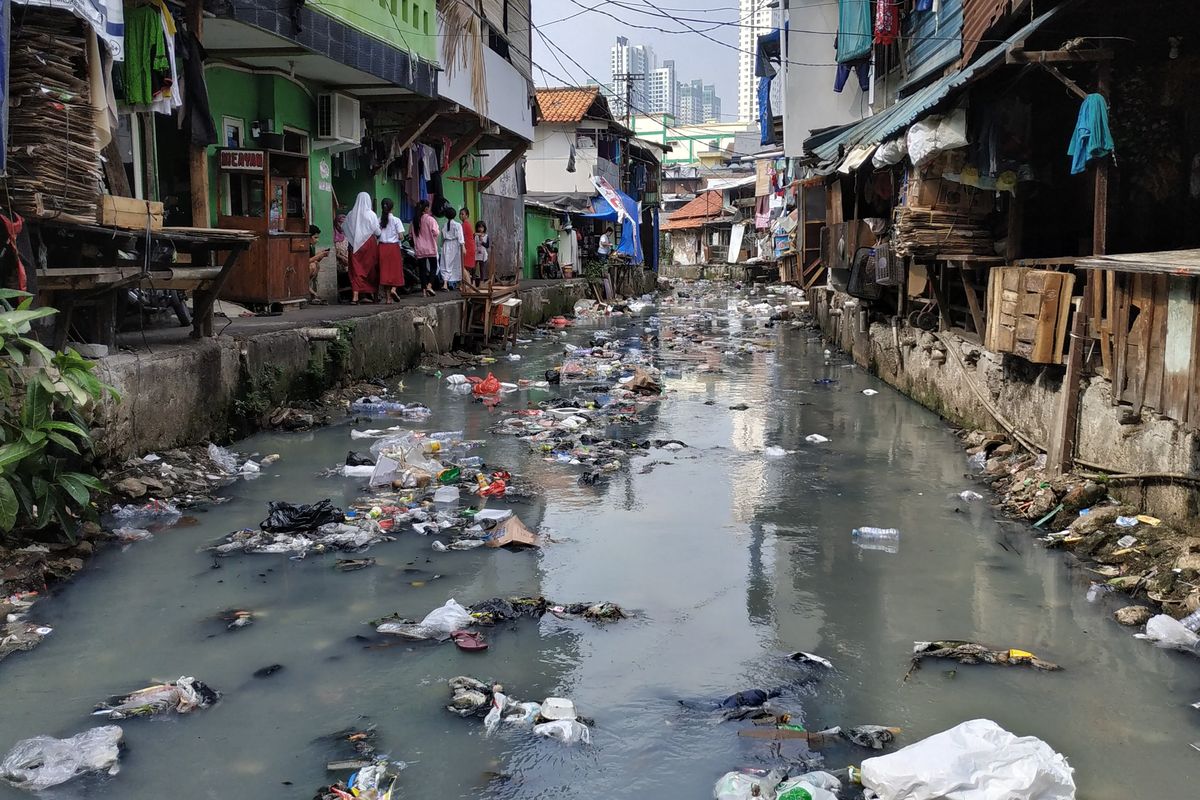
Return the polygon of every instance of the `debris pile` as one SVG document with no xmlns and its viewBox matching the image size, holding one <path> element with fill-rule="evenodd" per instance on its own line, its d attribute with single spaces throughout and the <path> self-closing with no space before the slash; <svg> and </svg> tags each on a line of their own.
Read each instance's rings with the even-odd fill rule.
<svg viewBox="0 0 1200 800">
<path fill-rule="evenodd" d="M 195 710 L 207 708 L 217 703 L 221 695 L 204 683 L 192 677 L 181 677 L 175 681 L 153 685 L 135 691 L 127 695 L 115 697 L 98 705 L 94 715 L 106 717 L 113 720 L 173 713 L 185 714 Z"/>
</svg>

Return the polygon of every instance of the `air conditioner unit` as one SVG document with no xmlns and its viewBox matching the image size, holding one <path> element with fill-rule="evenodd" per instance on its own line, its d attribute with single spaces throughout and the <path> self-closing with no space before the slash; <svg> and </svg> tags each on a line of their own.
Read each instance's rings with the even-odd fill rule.
<svg viewBox="0 0 1200 800">
<path fill-rule="evenodd" d="M 346 95 L 337 93 L 324 93 L 317 96 L 317 141 L 313 146 L 319 149 L 341 150 L 359 146 L 362 138 L 362 124 L 359 101 Z"/>
</svg>

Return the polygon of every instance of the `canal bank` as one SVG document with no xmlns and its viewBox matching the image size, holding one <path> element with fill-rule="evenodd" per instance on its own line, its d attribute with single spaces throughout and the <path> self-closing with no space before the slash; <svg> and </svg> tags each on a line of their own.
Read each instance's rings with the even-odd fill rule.
<svg viewBox="0 0 1200 800">
<path fill-rule="evenodd" d="M 967 429 L 1004 432 L 1027 442 L 1033 450 L 1045 452 L 1052 444 L 1061 398 L 1064 367 L 1032 365 L 1017 358 L 993 354 L 976 341 L 952 332 L 935 333 L 911 327 L 867 322 L 866 309 L 853 297 L 826 289 L 810 290 L 810 311 L 820 329 L 855 361 L 891 385 L 954 424 Z M 1134 418 L 1124 406 L 1112 404 L 1109 381 L 1096 377 L 1081 381 L 1075 463 L 1082 469 L 1120 475 L 1150 475 L 1152 480 L 1113 483 L 1114 496 L 1151 510 L 1158 516 L 1189 525 L 1200 511 L 1194 484 L 1166 479 L 1170 474 L 1194 475 L 1200 467 L 1196 437 L 1174 421 L 1148 412 Z"/>
<path fill-rule="evenodd" d="M 188 339 L 182 329 L 159 330 L 146 334 L 126 334 L 124 343 L 131 349 L 102 359 L 97 370 L 99 378 L 115 388 L 122 399 L 105 403 L 93 423 L 97 455 L 102 463 L 113 463 L 148 452 L 228 439 L 237 432 L 244 435 L 257 429 L 255 421 L 273 408 L 296 402 L 317 400 L 325 390 L 354 381 L 389 378 L 414 367 L 425 353 L 449 351 L 461 326 L 463 305 L 457 297 L 445 293 L 428 302 L 412 295 L 392 306 L 315 306 L 274 317 L 257 317 L 216 323 L 219 336 L 199 341 Z M 520 290 L 522 325 L 538 325 L 556 315 L 569 314 L 578 300 L 592 295 L 586 280 L 532 281 Z M 638 271 L 634 295 L 654 289 L 655 274 Z"/>
</svg>

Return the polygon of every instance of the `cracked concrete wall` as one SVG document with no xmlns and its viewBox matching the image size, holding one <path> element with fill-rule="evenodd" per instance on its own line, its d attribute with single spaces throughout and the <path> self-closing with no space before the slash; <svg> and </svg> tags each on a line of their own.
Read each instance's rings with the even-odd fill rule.
<svg viewBox="0 0 1200 800">
<path fill-rule="evenodd" d="M 149 452 L 228 438 L 235 426 L 238 402 L 257 390 L 278 406 L 334 385 L 338 381 L 389 377 L 413 368 L 427 350 L 449 351 L 461 326 L 462 304 L 455 299 L 418 306 L 385 307 L 372 315 L 338 321 L 348 332 L 348 350 L 340 376 L 312 371 L 314 353 L 321 364 L 331 342 L 309 340 L 302 328 L 247 333 L 155 348 L 154 352 L 117 354 L 99 361 L 98 377 L 116 388 L 123 399 L 98 407 L 93 424 L 97 455 L 103 463 L 113 463 Z M 570 313 L 576 301 L 591 294 L 583 281 L 531 287 L 520 291 L 522 324 L 537 325 L 554 315 Z M 639 293 L 653 290 L 657 275 L 641 272 Z M 431 330 L 417 320 L 429 321 Z"/>
<path fill-rule="evenodd" d="M 907 395 L 960 427 L 998 431 L 1002 429 L 972 385 L 1027 439 L 1044 448 L 1050 442 L 1061 395 L 1064 367 L 1034 365 L 1012 356 L 996 354 L 971 341 L 951 334 L 939 335 L 913 328 L 873 323 L 862 333 L 864 308 L 850 296 L 821 289 L 810 293 L 811 309 L 822 331 L 858 363 Z M 1153 473 L 1194 474 L 1200 466 L 1198 437 L 1173 420 L 1146 412 L 1140 420 L 1128 420 L 1127 408 L 1112 405 L 1109 380 L 1092 375 L 1082 381 L 1076 458 L 1118 473 Z M 1141 507 L 1149 513 L 1177 521 L 1193 518 L 1200 509 L 1198 494 L 1190 486 L 1160 482 L 1113 484 L 1112 493 Z"/>
</svg>

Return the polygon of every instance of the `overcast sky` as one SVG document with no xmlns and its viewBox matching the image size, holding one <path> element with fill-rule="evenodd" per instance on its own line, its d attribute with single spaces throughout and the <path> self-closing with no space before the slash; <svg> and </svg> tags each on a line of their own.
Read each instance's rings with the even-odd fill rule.
<svg viewBox="0 0 1200 800">
<path fill-rule="evenodd" d="M 533 23 L 538 28 L 533 33 L 534 80 L 539 85 L 562 85 L 564 78 L 575 84 L 606 83 L 610 80 L 610 50 L 619 35 L 627 36 L 632 44 L 648 44 L 653 48 L 660 65 L 664 60 L 675 59 L 677 80 L 685 82 L 698 78 L 716 85 L 727 122 L 737 117 L 737 52 L 687 30 L 687 25 L 702 30 L 709 26 L 693 21 L 676 22 L 661 15 L 729 22 L 735 22 L 739 19 L 738 0 L 672 0 L 662 5 L 655 0 L 577 0 L 532 0 Z M 706 31 L 706 35 L 737 47 L 737 29 L 731 26 L 717 26 Z M 675 34 L 638 28 L 634 24 L 682 32 Z M 542 35 L 562 49 L 567 55 L 547 45 Z M 645 6 L 649 14 L 638 13 L 630 7 Z M 543 66 L 550 74 L 543 73 L 537 66 Z"/>
</svg>

